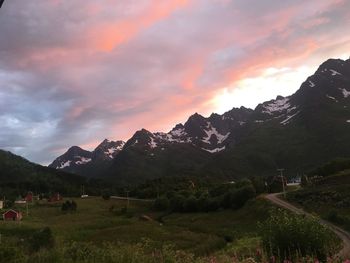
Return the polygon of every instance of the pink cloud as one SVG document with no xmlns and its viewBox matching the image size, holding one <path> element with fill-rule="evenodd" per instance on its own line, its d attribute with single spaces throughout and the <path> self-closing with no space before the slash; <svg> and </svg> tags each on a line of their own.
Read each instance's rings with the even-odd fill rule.
<svg viewBox="0 0 350 263">
<path fill-rule="evenodd" d="M 181 0 L 158 1 L 152 0 L 138 0 L 122 1 L 102 0 L 52 1 L 38 0 L 35 5 L 30 1 L 12 0 L 1 13 L 0 20 L 0 29 L 7 37 L 0 39 L 0 50 L 2 57 L 0 71 L 15 72 L 24 76 L 20 83 L 9 80 L 2 85 L 12 91 L 16 90 L 16 96 L 35 109 L 37 102 L 43 100 L 50 106 L 40 110 L 52 118 L 56 128 L 44 141 L 57 141 L 59 149 L 75 144 L 85 145 L 90 148 L 102 138 L 128 139 L 136 129 L 143 128 L 166 131 L 177 122 L 184 121 L 192 113 L 210 114 L 213 108 L 208 105 L 218 91 L 245 78 L 259 76 L 267 67 L 296 67 L 302 65 L 314 66 L 322 61 L 325 55 L 346 52 L 350 38 L 346 33 L 350 27 L 348 11 L 349 1 L 323 1 L 311 0 L 307 2 L 299 0 L 274 1 Z M 34 119 L 38 112 L 17 107 L 17 111 L 28 119 Z M 13 115 L 13 111 L 4 114 Z"/>
</svg>

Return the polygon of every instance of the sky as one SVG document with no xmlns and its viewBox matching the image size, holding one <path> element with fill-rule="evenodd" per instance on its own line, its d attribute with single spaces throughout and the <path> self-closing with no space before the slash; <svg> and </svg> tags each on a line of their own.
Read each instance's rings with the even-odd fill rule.
<svg viewBox="0 0 350 263">
<path fill-rule="evenodd" d="M 189 116 L 196 112 L 206 116 L 213 112 L 222 113 L 236 107 L 244 106 L 254 108 L 257 104 L 280 95 L 286 96 L 295 92 L 306 78 L 313 73 L 322 62 L 329 58 L 350 58 L 350 0 L 186 0 L 38 0 L 32 1 L 6 0 L 0 11 L 0 148 L 11 151 L 35 162 L 48 164 L 74 144 L 90 150 L 96 147 L 104 138 L 128 140 L 137 129 L 145 128 L 151 131 L 169 131 L 175 124 L 186 121 Z"/>
</svg>

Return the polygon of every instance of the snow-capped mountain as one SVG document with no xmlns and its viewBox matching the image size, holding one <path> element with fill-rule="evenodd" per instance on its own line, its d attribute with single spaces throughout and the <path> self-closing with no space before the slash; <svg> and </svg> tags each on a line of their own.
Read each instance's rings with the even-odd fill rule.
<svg viewBox="0 0 350 263">
<path fill-rule="evenodd" d="M 100 169 L 96 169 L 100 171 L 102 167 L 106 167 L 124 147 L 125 142 L 121 141 L 111 141 L 106 139 L 98 145 L 92 152 L 85 150 L 77 146 L 74 146 L 68 149 L 68 151 L 53 161 L 54 162 L 48 166 L 52 168 L 61 169 L 65 171 L 84 175 L 91 174 L 93 177 L 95 174 L 94 170 L 97 166 Z"/>
<path fill-rule="evenodd" d="M 92 152 L 77 151 L 73 158 L 71 154 L 59 157 L 51 166 L 60 169 L 73 171 L 66 167 L 80 166 L 91 167 L 95 159 L 101 159 L 110 164 L 109 168 L 104 172 L 106 176 L 114 177 L 121 181 L 133 181 L 170 175 L 203 175 L 233 177 L 258 174 L 274 173 L 275 169 L 282 166 L 288 168 L 292 171 L 299 171 L 307 169 L 335 157 L 350 156 L 350 87 L 350 60 L 342 60 L 330 59 L 323 63 L 312 76 L 308 77 L 295 94 L 287 97 L 279 96 L 275 99 L 260 104 L 253 110 L 242 107 L 233 109 L 221 115 L 213 113 L 208 117 L 204 117 L 197 113 L 193 115 L 183 124 L 178 124 L 170 131 L 166 133 L 158 132 L 153 133 L 144 129 L 137 131 L 126 143 L 105 141 Z M 95 172 L 90 176 L 101 176 Z"/>
<path fill-rule="evenodd" d="M 58 169 L 67 170 L 73 167 L 78 167 L 76 166 L 84 165 L 92 161 L 92 153 L 81 148 L 77 146 L 72 146 L 72 147 L 68 149 L 68 151 L 61 156 L 56 159 L 55 160 L 49 167 Z"/>
</svg>

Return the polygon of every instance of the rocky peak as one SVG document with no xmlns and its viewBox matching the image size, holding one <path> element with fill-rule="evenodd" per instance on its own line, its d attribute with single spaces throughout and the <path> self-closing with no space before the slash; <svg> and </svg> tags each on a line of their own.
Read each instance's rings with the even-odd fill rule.
<svg viewBox="0 0 350 263">
<path fill-rule="evenodd" d="M 99 144 L 93 152 L 94 158 L 97 159 L 112 159 L 123 149 L 125 142 L 121 141 L 113 141 L 106 139 L 101 143 Z"/>
</svg>

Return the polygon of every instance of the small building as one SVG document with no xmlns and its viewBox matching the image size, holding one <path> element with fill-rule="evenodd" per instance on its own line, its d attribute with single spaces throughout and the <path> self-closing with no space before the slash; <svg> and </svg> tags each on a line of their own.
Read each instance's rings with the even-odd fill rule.
<svg viewBox="0 0 350 263">
<path fill-rule="evenodd" d="M 62 196 L 58 193 L 56 193 L 52 195 L 48 200 L 48 202 L 57 202 L 62 201 Z"/>
<path fill-rule="evenodd" d="M 3 220 L 6 221 L 10 221 L 8 220 L 15 221 L 20 221 L 22 218 L 22 213 L 18 211 L 11 209 L 3 213 Z"/>
</svg>

